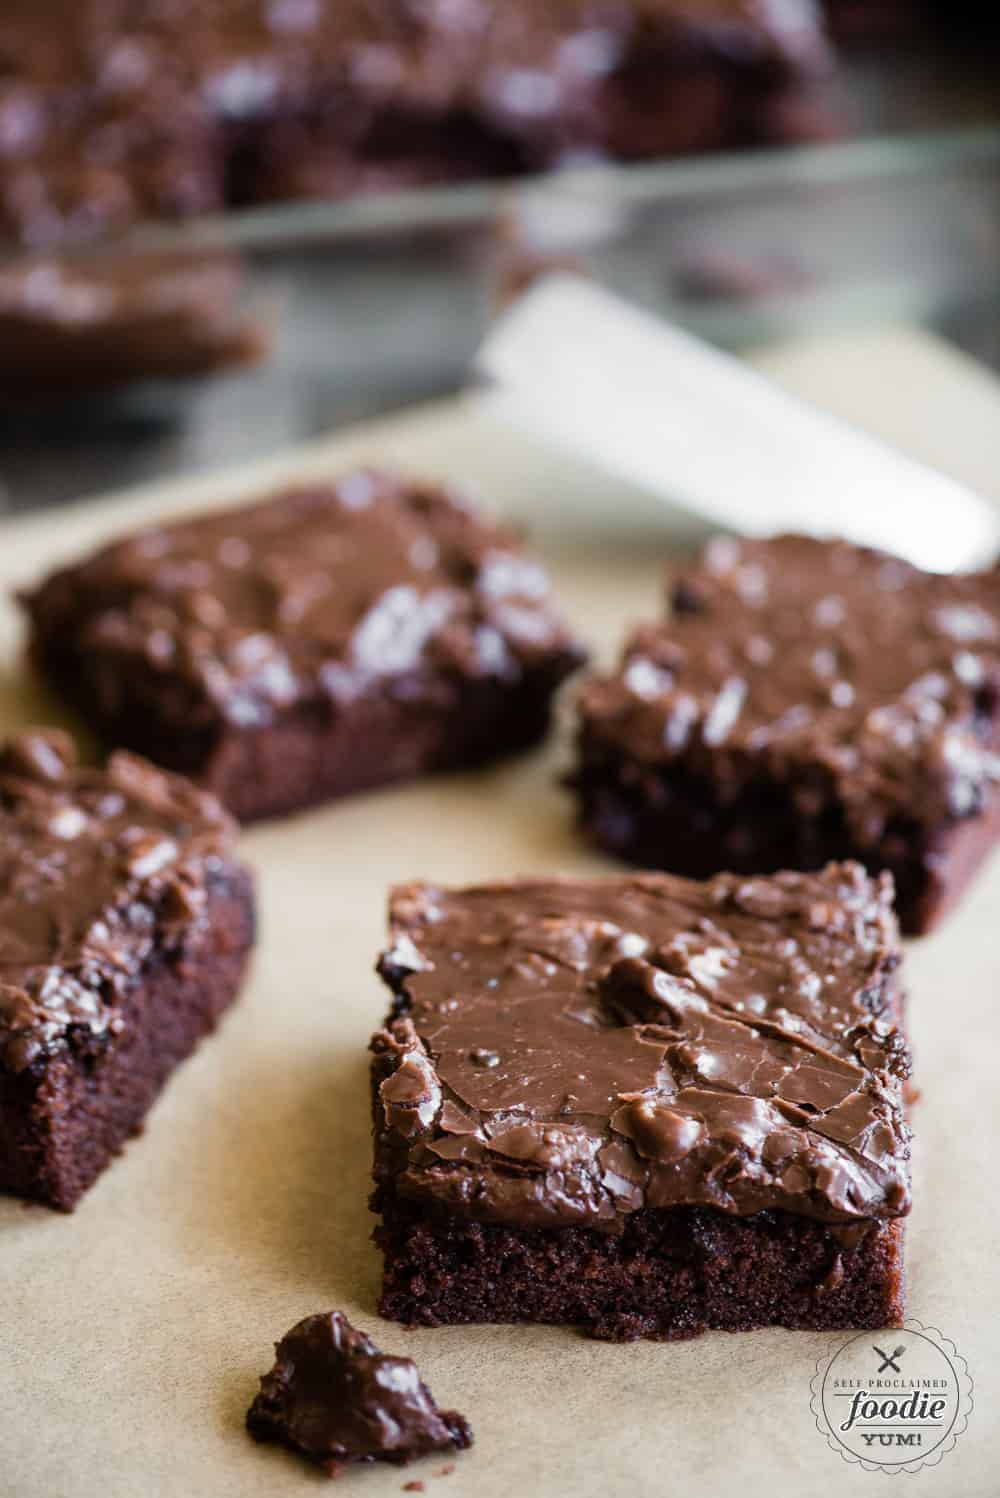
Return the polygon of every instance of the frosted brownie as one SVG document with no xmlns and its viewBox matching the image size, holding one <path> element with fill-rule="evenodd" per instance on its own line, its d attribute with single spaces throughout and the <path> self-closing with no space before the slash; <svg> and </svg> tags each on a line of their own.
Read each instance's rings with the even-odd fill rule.
<svg viewBox="0 0 1000 1498">
<path fill-rule="evenodd" d="M 407 1323 L 576 1322 L 605 1338 L 686 1337 L 707 1329 L 883 1327 L 903 1317 L 903 1219 L 909 1208 L 909 1136 L 902 1109 L 909 1057 L 900 1029 L 899 943 L 889 879 L 871 880 L 856 864 L 748 880 L 723 875 L 704 885 L 667 875 L 517 882 L 459 890 L 417 884 L 396 889 L 391 902 L 391 944 L 379 967 L 396 1000 L 385 1029 L 373 1041 L 376 1238 L 385 1256 L 382 1313 Z"/>
<path fill-rule="evenodd" d="M 76 768 L 71 745 L 62 734 L 34 732 L 0 747 L 0 1189 L 70 1210 L 135 1131 L 170 1074 L 210 1030 L 236 996 L 255 934 L 251 877 L 233 858 L 235 828 L 213 797 L 126 754 L 116 754 L 104 770 Z"/>
<path fill-rule="evenodd" d="M 511 532 L 490 523 L 452 492 L 365 470 L 251 505 L 141 532 L 56 573 L 23 600 L 32 625 L 32 655 L 39 668 L 103 737 L 195 777 L 243 820 L 291 812 L 316 802 L 435 770 L 470 767 L 534 745 L 546 733 L 554 690 L 584 658 L 553 606 L 548 578 Z"/>
<path fill-rule="evenodd" d="M 638 864 L 702 878 L 721 870 L 762 873 L 850 858 L 893 873 L 904 931 L 923 932 L 955 901 L 1000 836 L 1000 570 L 950 576 L 924 573 L 894 557 L 839 542 L 788 536 L 771 541 L 718 540 L 674 581 L 672 618 L 636 629 L 617 670 L 588 681 L 580 696 L 579 762 L 574 775 L 582 825 L 602 846 Z"/>
</svg>

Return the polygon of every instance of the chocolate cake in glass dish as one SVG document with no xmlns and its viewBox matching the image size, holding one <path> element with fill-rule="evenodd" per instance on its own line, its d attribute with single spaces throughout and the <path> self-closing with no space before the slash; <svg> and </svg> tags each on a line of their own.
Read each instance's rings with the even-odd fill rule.
<svg viewBox="0 0 1000 1498">
<path fill-rule="evenodd" d="M 0 236 L 38 246 L 113 233 L 142 220 L 184 217 L 239 204 L 320 195 L 342 196 L 376 187 L 511 174 L 593 157 L 636 159 L 798 138 L 818 129 L 818 111 L 795 106 L 828 71 L 830 60 L 818 9 L 808 0 L 308 0 L 50 0 L 43 5 L 7 0 L 0 14 Z"/>
<path fill-rule="evenodd" d="M 728 875 L 701 884 L 667 875 L 517 881 L 454 891 L 424 884 L 399 887 L 391 899 L 391 943 L 379 967 L 395 998 L 385 1029 L 373 1040 L 376 1239 L 385 1257 L 381 1313 L 409 1324 L 570 1322 L 608 1339 L 687 1337 L 708 1329 L 881 1327 L 900 1323 L 904 1308 L 903 1219 L 909 1208 L 909 1136 L 902 1097 L 910 1061 L 901 1030 L 900 951 L 889 878 L 871 879 L 856 864 L 749 879 Z"/>
<path fill-rule="evenodd" d="M 275 1366 L 260 1379 L 260 1389 L 247 1413 L 247 1429 L 255 1441 L 279 1443 L 316 1464 L 331 1478 L 338 1478 L 351 1466 L 381 1462 L 401 1466 L 433 1454 L 448 1454 L 469 1448 L 473 1439 L 467 1420 L 455 1410 L 440 1410 L 411 1359 L 383 1354 L 369 1336 L 353 1327 L 340 1311 L 308 1315 L 288 1331 L 275 1346 Z"/>
</svg>

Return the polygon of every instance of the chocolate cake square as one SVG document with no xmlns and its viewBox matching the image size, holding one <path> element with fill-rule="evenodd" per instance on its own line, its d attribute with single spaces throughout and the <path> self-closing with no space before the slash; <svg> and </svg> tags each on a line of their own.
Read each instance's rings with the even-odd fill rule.
<svg viewBox="0 0 1000 1498">
<path fill-rule="evenodd" d="M 114 754 L 105 770 L 76 768 L 71 744 L 62 733 L 35 731 L 0 748 L 0 1190 L 70 1211 L 141 1123 L 165 1081 L 235 999 L 254 938 L 254 904 L 250 875 L 232 857 L 235 827 L 212 796 L 127 754 Z"/>
<path fill-rule="evenodd" d="M 617 671 L 590 679 L 580 695 L 579 763 L 573 776 L 583 828 L 603 847 L 637 864 L 703 878 L 722 870 L 763 874 L 785 868 L 815 869 L 832 860 L 854 859 L 894 875 L 903 930 L 926 932 L 960 894 L 1000 837 L 1000 569 L 960 576 L 924 573 L 893 556 L 835 541 L 786 536 L 772 541 L 717 540 L 674 582 L 672 618 L 636 629 Z"/>
<path fill-rule="evenodd" d="M 902 1100 L 910 1060 L 902 1034 L 898 933 L 888 875 L 873 881 L 857 864 L 750 879 L 725 874 L 703 884 L 657 873 L 595 880 L 530 880 L 451 891 L 420 883 L 395 890 L 391 903 L 391 944 L 379 966 L 396 999 L 393 1013 L 373 1042 L 376 1238 L 385 1256 L 381 1313 L 407 1323 L 512 1322 L 578 1323 L 605 1339 L 686 1337 L 708 1329 L 882 1327 L 900 1323 L 904 1308 L 903 1218 L 909 1209 L 909 1136 Z"/>
<path fill-rule="evenodd" d="M 23 600 L 32 625 L 32 655 L 38 667 L 104 737 L 198 779 L 243 820 L 288 813 L 323 800 L 436 770 L 471 767 L 526 748 L 545 736 L 554 690 L 584 657 L 553 608 L 548 579 L 510 531 L 489 523 L 455 494 L 383 474 L 357 472 L 330 484 L 281 493 L 268 501 L 141 532 L 53 575 Z"/>
</svg>

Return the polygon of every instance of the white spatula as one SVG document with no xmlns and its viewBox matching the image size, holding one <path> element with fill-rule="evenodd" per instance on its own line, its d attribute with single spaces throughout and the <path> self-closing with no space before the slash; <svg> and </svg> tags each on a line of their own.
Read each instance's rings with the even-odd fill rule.
<svg viewBox="0 0 1000 1498">
<path fill-rule="evenodd" d="M 508 420 L 572 449 L 580 456 L 718 527 L 761 537 L 787 531 L 842 536 L 902 554 L 924 568 L 946 572 L 990 563 L 1000 549 L 1000 511 L 980 496 L 841 421 L 786 394 L 746 364 L 637 309 L 582 278 L 561 273 L 537 284 L 497 323 L 480 352 L 476 370 L 497 386 L 492 405 Z"/>
</svg>

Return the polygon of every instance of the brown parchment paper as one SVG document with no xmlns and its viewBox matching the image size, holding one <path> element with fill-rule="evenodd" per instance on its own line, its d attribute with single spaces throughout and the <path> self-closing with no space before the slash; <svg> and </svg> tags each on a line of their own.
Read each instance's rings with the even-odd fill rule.
<svg viewBox="0 0 1000 1498">
<path fill-rule="evenodd" d="M 371 964 L 382 939 L 386 886 L 419 875 L 452 882 L 539 871 L 596 872 L 607 865 L 576 839 L 555 773 L 566 758 L 565 729 L 544 752 L 497 770 L 374 794 L 247 834 L 243 851 L 258 873 L 262 936 L 251 982 L 219 1032 L 173 1079 L 138 1137 L 71 1217 L 0 1201 L 0 1495 L 15 1498 L 275 1498 L 314 1490 L 326 1480 L 284 1452 L 251 1444 L 242 1418 L 277 1337 L 304 1313 L 340 1306 L 388 1350 L 414 1356 L 438 1399 L 467 1413 L 478 1439 L 447 1476 L 434 1459 L 411 1469 L 357 1469 L 337 1490 L 379 1498 L 416 1479 L 436 1498 L 600 1498 L 716 1494 L 808 1498 L 879 1493 L 889 1484 L 939 1498 L 996 1498 L 1000 1490 L 997 1161 L 1000 1022 L 1000 862 L 995 862 L 941 933 L 910 947 L 906 960 L 917 1071 L 915 1205 L 909 1228 L 910 1313 L 954 1340 L 976 1381 L 976 1406 L 965 1434 L 938 1466 L 895 1478 L 853 1468 L 826 1446 L 809 1409 L 815 1362 L 845 1338 L 774 1331 L 672 1344 L 601 1345 L 565 1328 L 480 1328 L 407 1331 L 376 1317 L 379 1259 L 370 1241 L 366 1043 L 386 1004 Z M 331 472 L 360 457 L 394 461 L 477 485 L 501 510 L 532 516 L 567 610 L 600 654 L 616 648 L 627 622 L 659 608 L 662 562 L 671 545 L 615 486 L 489 426 L 469 404 L 454 403 L 388 423 L 240 475 L 169 486 L 0 527 L 0 588 L 4 592 L 127 524 L 232 497 L 297 471 Z M 1000 388 L 926 340 L 903 334 L 772 352 L 763 361 L 782 379 L 921 450 L 1000 496 Z M 21 669 L 16 614 L 0 602 L 0 727 L 61 718 Z M 587 520 L 566 525 L 567 495 Z M 946 407 L 948 430 L 927 420 Z"/>
</svg>

